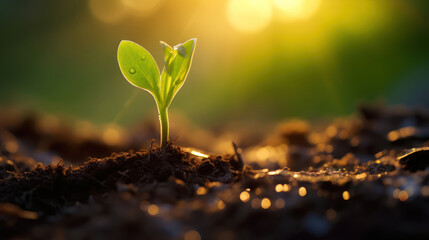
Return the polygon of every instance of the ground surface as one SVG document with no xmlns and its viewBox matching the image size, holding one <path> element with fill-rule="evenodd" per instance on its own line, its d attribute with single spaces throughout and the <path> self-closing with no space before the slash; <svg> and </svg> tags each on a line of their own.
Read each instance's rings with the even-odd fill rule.
<svg viewBox="0 0 429 240">
<path fill-rule="evenodd" d="M 160 148 L 147 144 L 153 129 L 149 127 L 120 133 L 108 128 L 103 134 L 92 133 L 87 126 L 69 127 L 56 119 L 8 111 L 4 111 L 0 120 L 0 238 L 67 239 L 279 239 L 304 239 L 308 238 L 333 239 L 360 239 L 372 237 L 429 239 L 429 148 L 429 110 L 378 106 L 360 108 L 356 117 L 337 120 L 317 131 L 303 121 L 293 121 L 282 124 L 256 144 L 235 149 L 235 155 L 207 155 L 193 149 L 170 145 Z"/>
</svg>

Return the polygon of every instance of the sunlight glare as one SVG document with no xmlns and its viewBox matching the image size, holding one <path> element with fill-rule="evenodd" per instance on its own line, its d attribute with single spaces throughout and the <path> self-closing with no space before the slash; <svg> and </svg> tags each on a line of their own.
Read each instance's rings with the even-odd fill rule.
<svg viewBox="0 0 429 240">
<path fill-rule="evenodd" d="M 199 157 L 205 158 L 209 158 L 209 155 L 203 153 L 193 150 L 191 152 L 192 155 Z"/>
<path fill-rule="evenodd" d="M 274 0 L 274 2 L 275 6 L 281 10 L 284 15 L 284 18 L 290 20 L 301 20 L 306 19 L 310 17 L 315 13 L 318 8 L 320 4 L 320 0 Z"/>
<path fill-rule="evenodd" d="M 227 8 L 227 17 L 231 25 L 238 30 L 244 32 L 256 32 L 266 27 L 269 23 L 271 19 L 272 15 L 272 11 L 271 2 L 266 0 L 229 0 Z"/>
</svg>

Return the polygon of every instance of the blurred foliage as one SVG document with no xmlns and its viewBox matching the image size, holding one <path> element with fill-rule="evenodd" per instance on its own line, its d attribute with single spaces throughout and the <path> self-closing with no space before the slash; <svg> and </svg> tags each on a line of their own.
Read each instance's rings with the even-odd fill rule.
<svg viewBox="0 0 429 240">
<path fill-rule="evenodd" d="M 429 88 L 429 1 L 421 0 L 335 0 L 327 1 L 305 0 L 184 0 L 180 1 L 166 0 L 65 0 L 25 1 L 5 0 L 0 2 L 2 38 L 1 51 L 2 56 L 0 98 L 2 105 L 17 103 L 30 105 L 36 109 L 52 113 L 68 115 L 101 123 L 129 124 L 142 117 L 155 115 L 156 110 L 149 95 L 137 90 L 123 80 L 116 59 L 116 50 L 120 40 L 127 39 L 139 43 L 153 53 L 157 62 L 162 62 L 162 53 L 159 49 L 159 40 L 175 44 L 196 36 L 199 44 L 187 84 L 170 109 L 183 114 L 199 125 L 214 126 L 235 120 L 244 121 L 277 121 L 286 117 L 320 118 L 349 114 L 353 111 L 357 102 L 383 99 L 390 103 L 417 104 L 429 104 L 429 99 L 426 95 Z"/>
</svg>

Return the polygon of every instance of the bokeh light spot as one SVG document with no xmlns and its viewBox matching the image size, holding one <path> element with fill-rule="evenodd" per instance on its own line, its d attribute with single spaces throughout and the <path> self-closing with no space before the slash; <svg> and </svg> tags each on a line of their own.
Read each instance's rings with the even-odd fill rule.
<svg viewBox="0 0 429 240">
<path fill-rule="evenodd" d="M 402 201 L 406 201 L 408 198 L 409 197 L 407 192 L 403 190 L 403 192 L 402 190 L 399 194 L 399 200 Z"/>
<path fill-rule="evenodd" d="M 291 187 L 287 184 L 284 184 L 283 187 L 283 191 L 286 192 L 290 191 Z"/>
<path fill-rule="evenodd" d="M 263 198 L 265 199 L 262 199 L 261 203 L 261 207 L 264 209 L 268 209 L 271 205 L 271 201 L 267 198 Z"/>
<path fill-rule="evenodd" d="M 350 199 L 350 193 L 348 191 L 344 191 L 342 194 L 343 199 L 347 201 L 348 200 Z"/>
<path fill-rule="evenodd" d="M 197 195 L 203 195 L 207 193 L 207 189 L 204 187 L 198 187 L 198 189 L 196 191 Z"/>
<path fill-rule="evenodd" d="M 143 16 L 147 16 L 155 12 L 161 5 L 163 1 L 164 0 L 144 0 L 146 1 L 138 0 L 122 0 L 123 4 L 130 9 L 135 11 L 138 15 Z"/>
<path fill-rule="evenodd" d="M 153 216 L 158 214 L 159 210 L 159 207 L 157 205 L 153 204 L 151 204 L 148 208 L 147 210 L 149 214 Z"/>
<path fill-rule="evenodd" d="M 242 191 L 244 192 L 241 192 L 240 196 L 240 200 L 244 202 L 247 202 L 249 200 L 250 196 L 250 194 L 246 191 Z"/>
<path fill-rule="evenodd" d="M 118 130 L 114 128 L 110 127 L 103 132 L 103 136 L 102 136 L 105 143 L 109 145 L 115 145 L 119 144 L 121 140 L 121 136 Z"/>
<path fill-rule="evenodd" d="M 235 28 L 240 31 L 247 32 L 256 32 L 266 27 L 269 23 L 271 19 L 272 15 L 272 7 L 270 1 L 262 0 L 229 0 L 227 7 L 227 17 L 231 25 Z"/>
<path fill-rule="evenodd" d="M 226 205 L 225 204 L 221 199 L 218 203 L 218 207 L 220 210 L 224 209 Z"/>
<path fill-rule="evenodd" d="M 283 18 L 289 20 L 301 20 L 306 19 L 312 16 L 317 10 L 320 4 L 320 0 L 274 0 L 274 3 L 277 8 L 281 10 Z"/>
<path fill-rule="evenodd" d="M 306 194 L 307 196 L 307 191 L 305 187 L 300 187 L 299 190 L 299 196 L 304 197 Z"/>
<path fill-rule="evenodd" d="M 91 0 L 87 3 L 89 3 L 89 7 L 93 15 L 99 20 L 103 22 L 110 23 L 115 23 L 121 20 L 125 14 L 125 10 L 124 5 L 119 1 L 121 0 Z"/>
<path fill-rule="evenodd" d="M 184 240 L 201 240 L 201 236 L 198 231 L 193 230 L 189 230 L 191 231 L 187 231 L 184 235 Z"/>
<path fill-rule="evenodd" d="M 15 153 L 19 150 L 19 146 L 17 142 L 15 141 L 7 141 L 5 145 L 6 150 L 11 153 Z"/>
</svg>

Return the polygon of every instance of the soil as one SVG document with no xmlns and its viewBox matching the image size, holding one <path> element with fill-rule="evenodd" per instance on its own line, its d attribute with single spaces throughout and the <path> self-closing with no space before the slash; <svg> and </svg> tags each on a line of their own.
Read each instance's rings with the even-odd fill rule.
<svg viewBox="0 0 429 240">
<path fill-rule="evenodd" d="M 55 124 L 43 124 L 46 120 L 44 116 L 3 111 L 0 124 L 0 238 L 12 239 L 227 239 L 298 239 L 429 238 L 429 110 L 421 108 L 374 106 L 361 106 L 357 116 L 336 120 L 317 131 L 303 120 L 281 123 L 275 132 L 267 134 L 259 144 L 240 149 L 234 144 L 235 154 L 207 155 L 196 150 L 172 145 L 158 147 L 153 142 L 149 147 L 139 150 L 149 140 L 140 138 L 112 144 L 96 134 L 90 136 L 79 134 L 79 129 L 60 121 Z M 133 131 L 122 133 L 130 137 Z M 150 126 L 144 131 L 155 131 Z"/>
</svg>

